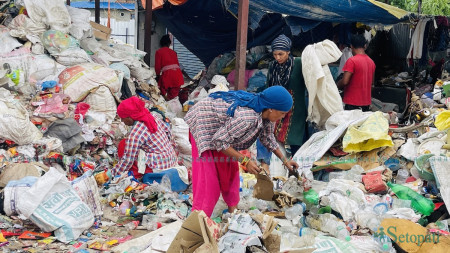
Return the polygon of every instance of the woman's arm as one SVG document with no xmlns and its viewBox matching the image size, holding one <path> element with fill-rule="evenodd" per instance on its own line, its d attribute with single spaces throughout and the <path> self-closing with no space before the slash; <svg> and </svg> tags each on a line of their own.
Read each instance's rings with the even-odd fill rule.
<svg viewBox="0 0 450 253">
<path fill-rule="evenodd" d="M 241 163 L 244 160 L 245 156 L 236 150 L 232 147 L 230 147 L 225 150 L 222 150 L 221 152 L 229 157 L 238 161 Z M 254 161 L 251 160 L 250 159 L 246 165 L 247 171 L 253 174 L 258 174 L 261 170 L 256 164 Z"/>
</svg>

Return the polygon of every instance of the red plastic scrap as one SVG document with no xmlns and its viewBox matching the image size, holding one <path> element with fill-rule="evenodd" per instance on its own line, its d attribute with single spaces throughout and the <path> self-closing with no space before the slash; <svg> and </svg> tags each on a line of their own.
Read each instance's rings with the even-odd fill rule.
<svg viewBox="0 0 450 253">
<path fill-rule="evenodd" d="M 46 238 L 52 235 L 50 234 L 52 233 L 41 233 L 29 231 L 24 231 L 19 237 L 19 239 L 21 239 L 38 240 Z"/>
<path fill-rule="evenodd" d="M 382 179 L 382 171 L 377 171 L 373 172 L 370 172 L 363 176 L 362 180 L 365 186 L 365 189 L 370 193 L 375 193 L 384 192 L 387 190 L 387 186 L 385 182 Z"/>
</svg>

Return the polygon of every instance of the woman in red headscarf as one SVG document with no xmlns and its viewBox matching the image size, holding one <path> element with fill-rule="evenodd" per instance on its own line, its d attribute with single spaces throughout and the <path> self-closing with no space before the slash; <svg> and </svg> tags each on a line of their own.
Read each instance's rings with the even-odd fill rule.
<svg viewBox="0 0 450 253">
<path fill-rule="evenodd" d="M 140 150 L 144 151 L 146 155 L 143 159 L 146 165 L 146 169 L 145 173 L 151 173 L 155 170 L 165 170 L 177 166 L 177 155 L 175 151 L 175 145 L 172 138 L 169 126 L 158 118 L 153 117 L 149 110 L 145 108 L 145 102 L 136 97 L 132 97 L 122 101 L 117 108 L 117 112 L 122 121 L 127 125 L 132 127 L 131 131 L 128 137 L 120 142 L 119 147 L 119 154 L 120 160 L 113 170 L 114 175 L 119 176 L 131 169 L 135 177 L 139 177 L 137 163 Z"/>
</svg>

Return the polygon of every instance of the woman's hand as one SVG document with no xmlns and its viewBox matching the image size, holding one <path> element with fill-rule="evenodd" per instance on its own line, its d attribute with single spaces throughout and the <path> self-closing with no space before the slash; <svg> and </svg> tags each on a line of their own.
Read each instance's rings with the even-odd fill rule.
<svg viewBox="0 0 450 253">
<path fill-rule="evenodd" d="M 252 160 L 248 161 L 248 162 L 246 166 L 247 172 L 248 172 L 255 175 L 259 174 L 261 171 L 261 170 L 253 160 Z"/>
<path fill-rule="evenodd" d="M 299 166 L 295 161 L 291 160 L 286 160 L 284 164 L 288 169 L 292 171 L 294 169 L 298 169 L 299 167 Z"/>
</svg>

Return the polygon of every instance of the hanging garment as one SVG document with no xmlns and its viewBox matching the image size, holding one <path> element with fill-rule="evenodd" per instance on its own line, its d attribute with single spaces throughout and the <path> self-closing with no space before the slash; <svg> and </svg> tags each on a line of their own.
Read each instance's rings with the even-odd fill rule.
<svg viewBox="0 0 450 253">
<path fill-rule="evenodd" d="M 329 40 L 325 40 L 323 41 L 306 47 L 302 54 L 302 70 L 305 84 L 309 94 L 308 113 L 308 120 L 315 123 L 320 126 L 324 125 L 325 121 L 333 114 L 343 110 L 342 100 L 335 82 L 334 81 L 329 68 L 327 64 L 337 61 L 341 57 L 342 53 L 336 45 L 335 43 Z"/>
</svg>

